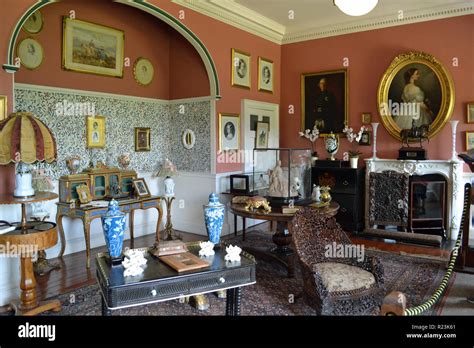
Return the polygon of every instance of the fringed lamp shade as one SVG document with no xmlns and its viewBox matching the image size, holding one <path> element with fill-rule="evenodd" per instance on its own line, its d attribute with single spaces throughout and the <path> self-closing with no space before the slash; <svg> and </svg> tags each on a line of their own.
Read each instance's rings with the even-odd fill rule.
<svg viewBox="0 0 474 348">
<path fill-rule="evenodd" d="M 0 123 L 0 164 L 4 165 L 12 162 L 16 163 L 21 162 L 30 164 L 38 161 L 42 162 L 45 161 L 50 163 L 56 160 L 57 156 L 57 148 L 55 138 L 47 126 L 30 112 L 18 112 L 10 114 L 7 119 Z"/>
</svg>

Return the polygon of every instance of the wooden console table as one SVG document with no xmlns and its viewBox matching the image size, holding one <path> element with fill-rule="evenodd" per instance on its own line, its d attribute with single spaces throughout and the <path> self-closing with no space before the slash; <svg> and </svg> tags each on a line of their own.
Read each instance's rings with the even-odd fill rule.
<svg viewBox="0 0 474 348">
<path fill-rule="evenodd" d="M 245 247 L 245 250 L 262 258 L 267 258 L 278 261 L 286 267 L 288 272 L 288 277 L 294 277 L 294 253 L 290 246 L 292 238 L 291 234 L 288 231 L 288 226 L 291 222 L 295 214 L 285 214 L 281 212 L 281 208 L 272 207 L 272 211 L 270 213 L 266 213 L 259 211 L 253 212 L 245 210 L 245 205 L 241 204 L 231 204 L 229 210 L 235 217 L 238 216 L 242 217 L 243 221 L 243 240 L 245 240 L 245 220 L 246 218 L 269 221 L 277 221 L 277 230 L 272 239 L 276 246 L 268 249 L 263 250 L 262 248 L 250 247 Z M 334 217 L 338 212 L 340 206 L 338 203 L 333 201 L 330 205 L 323 208 L 313 208 L 318 209 L 324 214 L 330 217 Z"/>
<path fill-rule="evenodd" d="M 31 203 L 54 199 L 58 197 L 57 194 L 49 192 L 36 192 L 35 196 L 26 198 L 17 198 L 10 195 L 0 195 L 0 204 L 21 204 L 22 210 L 22 215 L 21 222 L 14 224 L 17 228 L 10 232 L 4 234 L 0 234 L 0 244 L 7 246 L 7 250 L 11 250 L 20 257 L 21 271 L 20 289 L 21 289 L 20 301 L 11 304 L 10 308 L 14 310 L 17 315 L 34 315 L 51 310 L 58 312 L 62 309 L 59 300 L 39 302 L 37 298 L 36 289 L 36 281 L 33 269 L 32 257 L 36 252 L 40 252 L 46 249 L 54 246 L 57 242 L 57 237 L 56 224 L 49 222 L 26 222 L 26 205 Z"/>
<path fill-rule="evenodd" d="M 85 241 L 86 245 L 86 255 L 87 259 L 85 267 L 90 268 L 90 225 L 92 220 L 102 217 L 107 211 L 107 207 L 76 206 L 72 209 L 68 203 L 57 203 L 58 207 L 57 211 L 56 220 L 61 241 L 61 249 L 58 257 L 62 257 L 65 251 L 66 243 L 62 219 L 65 216 L 72 218 L 82 219 L 83 224 Z M 159 240 L 159 228 L 161 223 L 163 212 L 161 206 L 161 198 L 157 196 L 153 196 L 145 198 L 135 198 L 123 200 L 118 200 L 120 210 L 125 213 L 130 213 L 130 219 L 129 223 L 131 242 L 133 248 L 134 234 L 134 214 L 135 210 L 157 209 L 158 213 L 158 219 L 156 227 L 156 240 Z"/>
</svg>

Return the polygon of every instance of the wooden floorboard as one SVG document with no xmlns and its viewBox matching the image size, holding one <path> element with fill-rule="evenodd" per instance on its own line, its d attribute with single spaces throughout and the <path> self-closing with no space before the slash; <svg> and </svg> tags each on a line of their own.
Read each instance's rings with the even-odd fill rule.
<svg viewBox="0 0 474 348">
<path fill-rule="evenodd" d="M 52 262 L 59 262 L 61 265 L 61 269 L 55 270 L 44 276 L 37 277 L 37 283 L 38 297 L 42 299 L 52 298 L 65 293 L 72 292 L 83 287 L 91 285 L 96 283 L 94 258 L 97 253 L 106 251 L 106 246 L 91 249 L 91 267 L 89 270 L 85 267 L 86 261 L 85 251 L 80 252 L 64 256 L 62 260 L 55 259 L 49 260 Z M 440 248 L 419 246 L 400 243 L 386 243 L 385 241 L 375 238 L 360 237 L 356 235 L 350 235 L 354 244 L 363 244 L 367 248 L 372 248 L 397 253 L 403 253 L 417 255 L 423 255 L 448 259 L 450 251 L 450 243 L 446 243 Z M 152 234 L 137 238 L 135 238 L 134 248 L 147 247 L 153 245 L 156 237 Z M 183 232 L 179 232 L 185 242 L 197 241 L 207 239 L 205 236 L 197 235 Z M 255 230 L 269 230 L 269 223 L 264 223 L 246 230 L 250 233 Z M 124 241 L 124 247 L 130 247 L 130 240 Z M 0 308 L 0 312 L 5 311 L 7 307 Z M 223 238 L 224 239 L 232 237 L 232 234 Z"/>
</svg>

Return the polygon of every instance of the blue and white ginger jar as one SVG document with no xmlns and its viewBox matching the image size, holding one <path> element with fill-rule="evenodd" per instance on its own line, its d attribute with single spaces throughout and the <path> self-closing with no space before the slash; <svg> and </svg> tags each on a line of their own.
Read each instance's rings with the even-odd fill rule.
<svg viewBox="0 0 474 348">
<path fill-rule="evenodd" d="M 108 209 L 105 215 L 101 217 L 102 221 L 103 228 L 106 244 L 112 261 L 116 261 L 121 260 L 122 256 L 122 252 L 124 237 L 124 232 L 126 224 L 126 215 L 119 210 L 119 206 L 117 200 L 111 200 L 108 206 Z"/>
<path fill-rule="evenodd" d="M 220 203 L 218 195 L 212 192 L 209 196 L 209 201 L 207 205 L 204 205 L 204 215 L 207 232 L 209 240 L 216 245 L 219 244 L 221 235 L 224 218 L 224 214 L 225 208 L 224 204 Z"/>
</svg>

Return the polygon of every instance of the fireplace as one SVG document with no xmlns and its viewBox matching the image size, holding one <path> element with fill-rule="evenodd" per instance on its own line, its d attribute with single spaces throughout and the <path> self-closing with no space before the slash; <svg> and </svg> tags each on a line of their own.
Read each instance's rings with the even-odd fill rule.
<svg viewBox="0 0 474 348">
<path fill-rule="evenodd" d="M 393 171 L 408 174 L 410 178 L 408 233 L 404 235 L 413 236 L 416 241 L 418 235 L 436 236 L 437 238 L 444 237 L 450 240 L 456 240 L 458 234 L 463 207 L 463 162 L 456 160 L 426 160 L 420 161 L 412 160 L 372 159 L 366 159 L 366 180 L 365 191 L 366 195 L 365 206 L 365 232 L 374 232 L 377 227 L 370 224 L 369 214 L 370 208 L 369 204 L 370 186 L 370 173 L 380 173 L 386 171 Z"/>
</svg>

